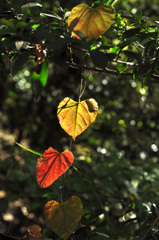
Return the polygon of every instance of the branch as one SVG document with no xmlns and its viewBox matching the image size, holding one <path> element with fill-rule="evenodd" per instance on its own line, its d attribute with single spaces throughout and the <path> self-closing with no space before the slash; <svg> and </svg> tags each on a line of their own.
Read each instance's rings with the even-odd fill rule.
<svg viewBox="0 0 159 240">
<path fill-rule="evenodd" d="M 67 61 L 66 62 L 69 66 L 70 67 L 77 69 L 81 69 L 83 67 L 85 69 L 98 72 L 105 72 L 115 75 L 127 75 L 132 76 L 132 73 L 128 72 L 129 73 L 123 73 L 119 74 L 116 70 L 109 69 L 107 68 L 103 69 L 95 67 L 94 68 L 86 66 L 87 65 L 82 66 L 84 65 L 79 65 L 75 63 L 71 62 L 73 63 L 71 63 Z"/>
<path fill-rule="evenodd" d="M 148 230 L 142 238 L 141 240 L 145 240 L 149 233 L 155 225 L 159 220 L 159 216 L 158 216 L 149 228 Z"/>
<path fill-rule="evenodd" d="M 4 234 L 0 233 L 0 239 L 3 240 L 21 240 L 21 238 L 11 236 Z"/>
<path fill-rule="evenodd" d="M 113 75 L 120 76 L 129 76 L 133 77 L 133 72 L 125 72 L 119 73 L 118 71 L 106 68 L 104 69 L 99 68 L 95 67 L 94 68 L 86 66 L 87 65 L 80 65 L 73 62 L 70 62 L 66 61 L 66 62 L 69 66 L 69 67 L 77 69 L 81 69 L 82 68 L 93 71 L 99 72 L 103 72 L 103 73 L 105 72 Z M 159 80 L 159 75 L 153 74 L 152 77 L 154 79 Z"/>
</svg>

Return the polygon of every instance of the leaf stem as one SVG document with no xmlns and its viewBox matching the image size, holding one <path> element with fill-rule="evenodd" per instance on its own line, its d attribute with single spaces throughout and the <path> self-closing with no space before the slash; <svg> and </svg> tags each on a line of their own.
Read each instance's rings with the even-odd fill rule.
<svg viewBox="0 0 159 240">
<path fill-rule="evenodd" d="M 84 80 L 84 86 L 82 91 L 80 97 L 81 98 L 85 90 L 86 86 L 86 82 L 90 75 L 91 70 L 89 70 L 89 74 L 88 75 Z"/>
<path fill-rule="evenodd" d="M 72 139 L 73 141 L 72 136 L 70 140 L 69 151 L 71 151 L 72 145 Z"/>
<path fill-rule="evenodd" d="M 12 141 L 25 150 L 30 152 L 39 156 L 41 156 L 41 153 L 35 151 L 25 147 L 15 141 L 16 140 L 11 139 Z"/>
</svg>

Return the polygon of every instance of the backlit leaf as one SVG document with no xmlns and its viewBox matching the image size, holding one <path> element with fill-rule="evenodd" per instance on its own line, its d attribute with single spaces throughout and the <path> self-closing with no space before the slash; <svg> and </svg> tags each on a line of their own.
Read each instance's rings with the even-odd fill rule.
<svg viewBox="0 0 159 240">
<path fill-rule="evenodd" d="M 101 5 L 94 9 L 86 4 L 84 3 L 78 5 L 73 8 L 70 15 L 68 19 L 68 26 L 69 30 L 72 34 L 74 36 L 80 39 L 79 34 L 78 35 L 74 32 L 81 32 L 86 39 L 86 41 L 91 41 L 89 40 L 97 39 L 108 30 L 113 23 L 115 16 L 115 12 L 113 8 L 109 6 L 105 6 Z"/>
<path fill-rule="evenodd" d="M 51 229 L 54 232 L 63 239 L 66 240 L 75 229 L 77 226 L 82 216 L 83 207 L 81 202 L 80 198 L 76 196 L 72 196 L 69 200 L 64 203 L 59 203 L 55 201 L 50 201 L 46 204 L 44 209 L 44 213 L 47 223 L 47 224 Z"/>
<path fill-rule="evenodd" d="M 50 148 L 45 151 L 40 157 L 37 162 L 36 170 L 37 176 L 37 180 L 39 187 L 43 188 L 47 188 L 49 186 L 60 176 L 67 171 L 70 166 L 72 165 L 74 158 L 74 157 L 71 151 L 67 150 L 62 153 L 57 152 L 57 151 L 50 147 Z"/>
<path fill-rule="evenodd" d="M 76 102 L 68 97 L 65 97 L 60 103 L 58 107 L 57 115 L 61 126 L 67 133 L 69 135 L 75 140 L 75 138 L 83 132 L 95 119 L 97 115 L 98 107 L 98 106 L 97 102 L 93 99 L 83 100 L 85 101 L 80 102 Z M 92 108 L 91 106 L 92 104 Z"/>
</svg>

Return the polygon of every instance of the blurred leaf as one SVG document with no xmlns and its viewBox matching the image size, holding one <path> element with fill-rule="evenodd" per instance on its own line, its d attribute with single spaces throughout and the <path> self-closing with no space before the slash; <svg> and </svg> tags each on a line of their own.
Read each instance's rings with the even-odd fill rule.
<svg viewBox="0 0 159 240">
<path fill-rule="evenodd" d="M 71 99 L 68 97 L 67 97 L 63 99 L 58 106 L 57 115 L 59 122 L 61 126 L 67 133 L 69 135 L 75 140 L 75 138 L 83 132 L 95 119 L 97 115 L 98 107 L 98 106 L 97 102 L 93 99 L 91 104 L 91 99 L 82 101 L 83 102 L 76 102 Z"/>
<path fill-rule="evenodd" d="M 142 15 L 142 11 L 140 10 L 138 10 L 135 15 L 136 16 L 136 20 L 140 23 L 141 23 Z"/>
<path fill-rule="evenodd" d="M 55 201 L 50 201 L 46 204 L 44 209 L 44 213 L 46 220 L 47 224 L 51 229 L 53 231 L 59 236 L 63 239 L 66 240 L 75 229 L 77 226 L 82 216 L 83 207 L 81 202 L 80 198 L 76 196 L 72 196 L 69 200 L 64 203 L 59 203 Z"/>
<path fill-rule="evenodd" d="M 82 3 L 74 7 L 71 12 L 68 19 L 68 28 L 72 35 L 79 39 L 80 39 L 75 32 L 77 31 L 81 32 L 86 39 L 86 41 L 91 41 L 89 40 L 97 39 L 107 31 L 113 23 L 113 22 L 115 18 L 115 12 L 113 8 L 108 6 L 102 6 L 102 5 L 94 9 L 86 4 Z"/>
<path fill-rule="evenodd" d="M 0 22 L 2 25 L 0 31 L 1 32 L 2 32 L 7 29 L 5 28 L 6 26 L 9 31 L 9 29 L 14 32 L 15 28 L 15 27 L 14 23 L 10 20 L 9 20 L 2 18 L 0 21 Z"/>
<path fill-rule="evenodd" d="M 60 153 L 50 147 L 50 148 L 43 153 L 40 157 L 37 162 L 36 170 L 37 174 L 37 180 L 39 187 L 43 188 L 47 188 L 49 186 L 60 176 L 68 170 L 68 168 L 72 165 L 74 158 L 74 157 L 71 151 L 67 150 L 60 154 Z"/>
</svg>

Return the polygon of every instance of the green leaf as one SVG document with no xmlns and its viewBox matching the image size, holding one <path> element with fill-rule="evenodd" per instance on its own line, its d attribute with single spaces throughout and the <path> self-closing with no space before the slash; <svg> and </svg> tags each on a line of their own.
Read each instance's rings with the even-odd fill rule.
<svg viewBox="0 0 159 240">
<path fill-rule="evenodd" d="M 112 50 L 111 49 L 111 53 L 117 53 L 120 48 L 119 46 L 114 46 Z"/>
<path fill-rule="evenodd" d="M 136 16 L 136 20 L 140 23 L 141 23 L 142 15 L 142 11 L 140 10 L 138 10 L 135 15 Z"/>
<path fill-rule="evenodd" d="M 42 65 L 42 68 L 40 74 L 38 74 L 35 72 L 33 72 L 32 77 L 33 80 L 36 80 L 40 82 L 43 87 L 45 87 L 46 83 L 47 83 L 48 73 L 48 66 L 46 58 Z"/>
</svg>

